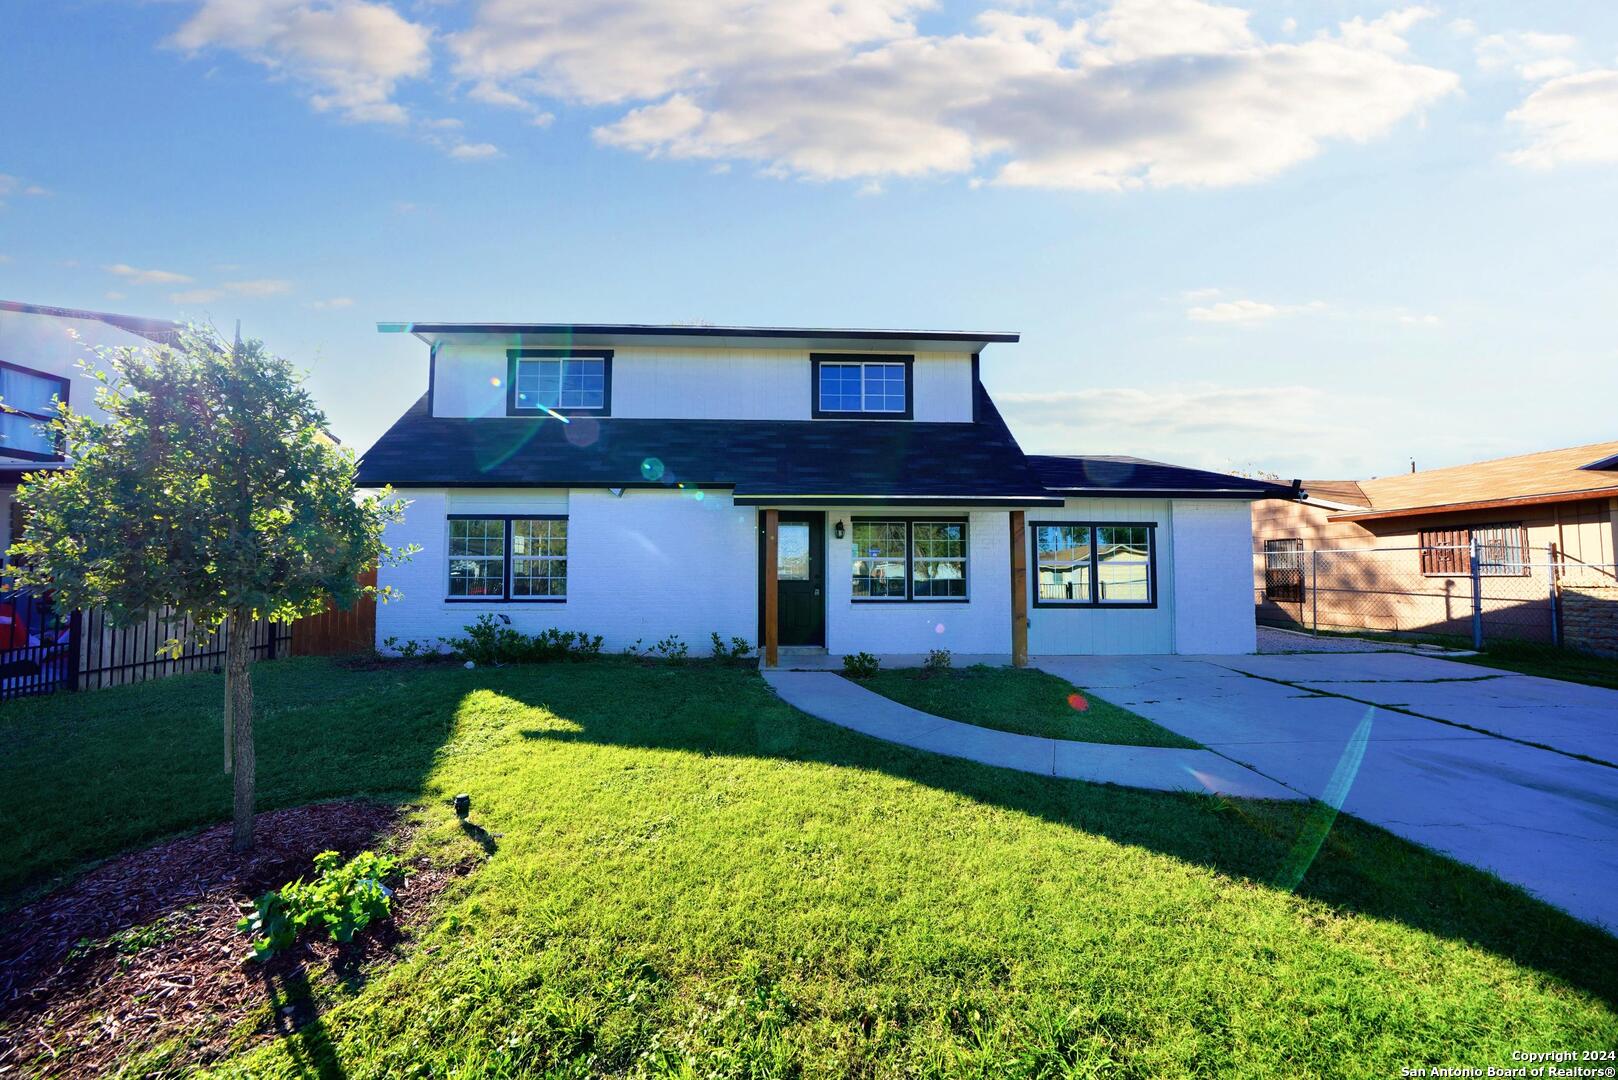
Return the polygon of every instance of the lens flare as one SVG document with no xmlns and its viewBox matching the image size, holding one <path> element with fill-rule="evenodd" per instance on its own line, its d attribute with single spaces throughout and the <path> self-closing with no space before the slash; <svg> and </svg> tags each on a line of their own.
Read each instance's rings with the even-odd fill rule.
<svg viewBox="0 0 1618 1080">
<path fill-rule="evenodd" d="M 491 377 L 489 381 L 491 386 L 497 388 L 502 385 L 501 379 L 497 377 Z"/>
<path fill-rule="evenodd" d="M 1080 693 L 1076 691 L 1067 697 L 1067 702 L 1070 707 L 1076 711 L 1083 712 L 1088 710 L 1089 706 L 1088 700 Z"/>
<path fill-rule="evenodd" d="M 642 461 L 640 469 L 644 479 L 655 482 L 663 478 L 665 470 L 664 464 L 657 457 L 648 457 Z"/>
<path fill-rule="evenodd" d="M 934 630 L 935 634 L 944 634 L 946 629 L 944 624 L 940 622 L 935 625 Z"/>
</svg>

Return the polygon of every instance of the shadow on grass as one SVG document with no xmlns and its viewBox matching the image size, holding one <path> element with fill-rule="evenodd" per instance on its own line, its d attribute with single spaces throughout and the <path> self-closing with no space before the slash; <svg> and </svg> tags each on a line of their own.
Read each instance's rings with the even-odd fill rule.
<svg viewBox="0 0 1618 1080">
<path fill-rule="evenodd" d="M 522 730 L 526 739 L 789 760 L 878 771 L 1211 868 L 1227 876 L 1322 902 L 1342 911 L 1400 923 L 1423 932 L 1476 946 L 1523 966 L 1540 970 L 1618 1006 L 1618 940 L 1489 874 L 1430 851 L 1319 803 L 1289 803 L 1144 791 L 1002 770 L 881 742 L 809 717 L 780 702 L 758 681 L 763 699 L 752 709 L 670 695 L 658 718 L 636 717 L 622 709 L 569 708 L 557 696 L 501 687 L 524 705 L 547 708 L 577 730 Z"/>
<path fill-rule="evenodd" d="M 346 1080 L 348 1074 L 341 1064 L 322 1020 L 304 967 L 300 965 L 281 975 L 264 974 L 265 1001 L 272 1010 L 273 1027 L 301 1074 L 316 1076 L 323 1080 Z"/>
</svg>

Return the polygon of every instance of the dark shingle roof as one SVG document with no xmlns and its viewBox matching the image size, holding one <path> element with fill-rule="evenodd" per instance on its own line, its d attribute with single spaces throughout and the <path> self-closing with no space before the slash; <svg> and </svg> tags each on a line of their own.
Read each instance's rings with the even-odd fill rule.
<svg viewBox="0 0 1618 1080">
<path fill-rule="evenodd" d="M 1293 490 L 1290 485 L 1171 465 L 1127 456 L 1107 455 L 1062 456 L 1029 455 L 1028 460 L 1035 474 L 1047 489 L 1071 495 L 1141 494 L 1157 497 L 1230 498 L 1292 498 Z"/>
<path fill-rule="evenodd" d="M 672 486 L 676 483 L 733 487 L 737 498 L 819 498 L 829 501 L 838 496 L 885 496 L 897 499 L 998 499 L 1033 504 L 1051 502 L 988 396 L 978 388 L 978 423 L 819 420 L 789 421 L 610 418 L 576 418 L 566 426 L 552 419 L 430 417 L 424 396 L 367 451 L 360 464 L 358 482 L 365 486 Z"/>
</svg>

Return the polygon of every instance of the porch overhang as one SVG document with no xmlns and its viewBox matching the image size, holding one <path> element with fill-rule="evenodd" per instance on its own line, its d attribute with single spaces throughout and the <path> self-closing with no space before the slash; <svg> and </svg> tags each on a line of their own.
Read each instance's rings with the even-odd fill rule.
<svg viewBox="0 0 1618 1080">
<path fill-rule="evenodd" d="M 747 494 L 735 493 L 733 503 L 740 506 L 799 507 L 840 507 L 857 506 L 914 508 L 933 507 L 980 507 L 984 508 L 1059 507 L 1064 504 L 1062 498 L 1045 495 L 950 495 L 931 496 L 895 495 Z"/>
</svg>

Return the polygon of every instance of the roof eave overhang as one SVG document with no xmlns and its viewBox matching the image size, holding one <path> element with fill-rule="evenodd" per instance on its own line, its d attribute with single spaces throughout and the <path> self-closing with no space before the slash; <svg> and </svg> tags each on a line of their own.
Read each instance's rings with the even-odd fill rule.
<svg viewBox="0 0 1618 1080">
<path fill-rule="evenodd" d="M 720 341 L 729 346 L 741 348 L 978 352 L 990 344 L 1019 342 L 1019 333 L 995 331 L 936 331 L 895 329 L 681 326 L 630 324 L 442 323 L 402 322 L 377 324 L 380 332 L 409 332 L 432 347 L 442 343 L 495 344 L 511 347 L 590 347 L 711 346 Z"/>
<path fill-rule="evenodd" d="M 1275 491 L 1256 489 L 1210 489 L 1204 490 L 1188 489 L 1122 488 L 1115 487 L 1093 488 L 1055 488 L 1049 489 L 1068 498 L 1133 497 L 1199 499 L 1222 499 L 1254 501 L 1269 498 L 1292 498 L 1292 488 Z"/>
<path fill-rule="evenodd" d="M 1618 496 L 1618 486 L 1552 493 L 1497 499 L 1385 509 L 1370 509 L 1366 511 L 1329 515 L 1327 521 L 1347 521 L 1358 522 L 1427 516 L 1481 510 L 1502 509 L 1594 500 Z"/>
<path fill-rule="evenodd" d="M 791 506 L 814 507 L 870 506 L 874 508 L 884 507 L 955 507 L 962 506 L 985 507 L 1059 507 L 1063 503 L 1060 498 L 1032 495 L 929 495 L 925 496 L 889 494 L 863 495 L 835 494 L 737 494 L 733 500 L 737 506 Z"/>
</svg>

